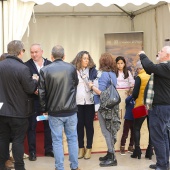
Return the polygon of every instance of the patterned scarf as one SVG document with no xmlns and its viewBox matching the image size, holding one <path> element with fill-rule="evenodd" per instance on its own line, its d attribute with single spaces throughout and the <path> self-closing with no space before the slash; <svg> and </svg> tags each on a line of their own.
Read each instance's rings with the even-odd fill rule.
<svg viewBox="0 0 170 170">
<path fill-rule="evenodd" d="M 150 110 L 152 109 L 152 105 L 154 96 L 154 92 L 153 88 L 154 82 L 154 74 L 152 73 L 150 77 L 148 87 L 146 99 L 146 103 L 145 101 L 146 107 L 149 111 Z"/>
</svg>

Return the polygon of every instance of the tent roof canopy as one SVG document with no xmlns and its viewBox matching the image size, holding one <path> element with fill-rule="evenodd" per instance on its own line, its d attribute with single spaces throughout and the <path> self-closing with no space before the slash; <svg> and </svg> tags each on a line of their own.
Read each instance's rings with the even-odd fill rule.
<svg viewBox="0 0 170 170">
<path fill-rule="evenodd" d="M 155 0 L 150 0 L 149 3 L 144 0 L 118 0 L 120 1 L 112 0 L 20 0 L 24 2 L 34 1 L 36 4 L 34 8 L 34 11 L 36 15 L 47 15 L 45 16 L 54 15 L 62 15 L 67 16 L 65 15 L 72 16 L 90 16 L 94 15 L 99 16 L 111 16 L 115 15 L 116 16 L 120 16 L 124 15 L 125 16 L 129 16 L 133 19 L 133 16 L 137 15 L 146 11 L 168 3 L 170 0 L 163 1 Z"/>
<path fill-rule="evenodd" d="M 97 3 L 101 4 L 103 6 L 109 6 L 113 4 L 117 4 L 119 6 L 125 6 L 125 5 L 130 3 L 136 5 L 136 6 L 141 5 L 145 3 L 152 4 L 156 4 L 160 1 L 158 0 L 149 0 L 149 2 L 148 2 L 145 0 L 118 0 L 120 1 L 114 0 L 22 0 L 20 1 L 27 2 L 31 1 L 41 5 L 46 3 L 49 2 L 56 6 L 60 6 L 62 4 L 67 4 L 71 6 L 76 6 L 81 3 L 86 5 L 87 6 L 92 6 Z M 170 2 L 170 0 L 166 0 L 166 2 Z"/>
</svg>

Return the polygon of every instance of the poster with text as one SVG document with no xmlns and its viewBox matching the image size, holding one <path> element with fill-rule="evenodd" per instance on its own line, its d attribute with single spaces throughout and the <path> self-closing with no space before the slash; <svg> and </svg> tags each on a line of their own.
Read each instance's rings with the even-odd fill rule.
<svg viewBox="0 0 170 170">
<path fill-rule="evenodd" d="M 105 46 L 106 52 L 108 52 L 112 53 L 115 59 L 119 56 L 123 56 L 126 60 L 128 69 L 131 71 L 133 76 L 135 76 L 135 70 L 136 63 L 139 59 L 138 55 L 137 55 L 139 51 L 143 50 L 143 32 L 128 32 L 126 33 L 111 33 L 105 34 Z"/>
</svg>

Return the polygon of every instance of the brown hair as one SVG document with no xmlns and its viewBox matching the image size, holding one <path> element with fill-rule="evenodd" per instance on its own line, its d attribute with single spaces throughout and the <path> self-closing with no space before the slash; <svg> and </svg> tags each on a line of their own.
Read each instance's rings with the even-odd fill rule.
<svg viewBox="0 0 170 170">
<path fill-rule="evenodd" d="M 99 60 L 99 70 L 106 71 L 107 72 L 111 71 L 115 71 L 116 67 L 116 66 L 115 62 L 111 53 L 106 53 L 108 52 L 101 54 L 101 56 Z"/>
<path fill-rule="evenodd" d="M 4 60 L 4 58 L 5 60 L 8 55 L 8 53 L 3 53 L 0 58 L 0 61 Z"/>
<path fill-rule="evenodd" d="M 89 58 L 89 62 L 87 67 L 90 68 L 94 67 L 95 66 L 94 62 L 89 53 L 90 52 L 84 51 L 80 51 L 76 56 L 71 63 L 74 65 L 75 65 L 76 69 L 79 70 L 81 69 L 81 64 L 82 58 L 84 54 L 87 54 Z"/>
<path fill-rule="evenodd" d="M 9 55 L 17 56 L 21 53 L 20 52 L 24 50 L 25 52 L 24 45 L 20 40 L 14 40 L 10 42 L 9 42 L 7 46 L 7 50 Z"/>
</svg>

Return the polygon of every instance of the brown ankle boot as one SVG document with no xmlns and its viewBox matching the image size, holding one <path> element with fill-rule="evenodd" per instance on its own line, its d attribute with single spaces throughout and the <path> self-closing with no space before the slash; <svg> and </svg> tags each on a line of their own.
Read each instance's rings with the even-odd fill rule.
<svg viewBox="0 0 170 170">
<path fill-rule="evenodd" d="M 125 155 L 125 146 L 120 146 L 120 153 L 121 155 Z"/>
<path fill-rule="evenodd" d="M 13 169 L 14 168 L 14 164 L 11 160 L 7 160 L 5 163 L 5 167 L 9 169 Z"/>
<path fill-rule="evenodd" d="M 129 146 L 128 148 L 128 152 L 131 153 L 133 153 L 134 149 L 133 146 Z"/>
<path fill-rule="evenodd" d="M 86 149 L 85 156 L 84 154 L 84 159 L 90 159 L 91 157 L 91 150 L 93 149 Z"/>
<path fill-rule="evenodd" d="M 85 149 L 83 148 L 79 148 L 78 159 L 80 159 L 84 157 L 85 153 Z"/>
</svg>

